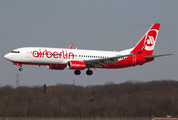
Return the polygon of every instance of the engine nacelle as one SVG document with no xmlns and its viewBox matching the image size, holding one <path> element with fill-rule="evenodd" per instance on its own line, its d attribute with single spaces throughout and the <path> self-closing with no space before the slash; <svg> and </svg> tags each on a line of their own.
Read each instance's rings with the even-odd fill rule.
<svg viewBox="0 0 178 120">
<path fill-rule="evenodd" d="M 79 70 L 83 70 L 87 67 L 86 66 L 85 62 L 81 61 L 69 61 L 67 64 L 67 68 L 72 69 Z"/>
<path fill-rule="evenodd" d="M 48 69 L 57 70 L 63 70 L 66 66 L 67 65 L 63 66 L 65 65 L 51 65 L 47 66 Z"/>
</svg>

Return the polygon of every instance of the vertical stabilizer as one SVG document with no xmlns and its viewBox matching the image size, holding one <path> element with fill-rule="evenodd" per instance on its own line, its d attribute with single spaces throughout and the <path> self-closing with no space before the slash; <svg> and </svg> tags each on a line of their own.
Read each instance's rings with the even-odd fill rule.
<svg viewBox="0 0 178 120">
<path fill-rule="evenodd" d="M 152 55 L 156 41 L 158 34 L 159 29 L 160 27 L 160 23 L 155 23 L 146 33 L 142 38 L 137 44 L 134 48 L 131 53 L 142 53 L 146 55 Z"/>
</svg>

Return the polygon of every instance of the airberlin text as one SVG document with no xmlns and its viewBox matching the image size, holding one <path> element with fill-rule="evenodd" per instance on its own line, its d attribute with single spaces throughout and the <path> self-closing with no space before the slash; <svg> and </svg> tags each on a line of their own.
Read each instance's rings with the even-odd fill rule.
<svg viewBox="0 0 178 120">
<path fill-rule="evenodd" d="M 32 53 L 33 57 L 38 58 L 44 58 L 46 56 L 48 58 L 55 58 L 55 59 L 59 58 L 62 59 L 60 58 L 67 59 L 74 59 L 74 54 L 71 52 L 67 53 L 69 52 L 67 50 L 63 50 L 60 52 L 55 51 L 53 52 L 49 51 L 46 49 L 43 51 L 42 52 L 40 48 L 38 52 L 37 50 L 31 51 L 31 55 Z"/>
</svg>

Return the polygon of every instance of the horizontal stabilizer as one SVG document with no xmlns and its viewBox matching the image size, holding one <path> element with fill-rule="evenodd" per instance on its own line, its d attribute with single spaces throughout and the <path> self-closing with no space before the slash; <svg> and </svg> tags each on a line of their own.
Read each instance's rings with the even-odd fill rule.
<svg viewBox="0 0 178 120">
<path fill-rule="evenodd" d="M 175 54 L 165 54 L 161 55 L 157 55 L 149 56 L 144 56 L 145 60 L 146 59 L 152 58 L 165 56 L 173 55 Z"/>
</svg>

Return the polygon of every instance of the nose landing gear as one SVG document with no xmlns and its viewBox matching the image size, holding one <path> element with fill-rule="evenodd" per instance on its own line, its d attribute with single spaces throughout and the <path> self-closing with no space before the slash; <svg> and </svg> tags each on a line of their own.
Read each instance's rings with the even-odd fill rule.
<svg viewBox="0 0 178 120">
<path fill-rule="evenodd" d="M 20 66 L 19 71 L 23 71 L 23 68 L 21 67 Z"/>
</svg>

